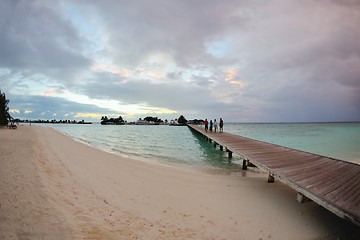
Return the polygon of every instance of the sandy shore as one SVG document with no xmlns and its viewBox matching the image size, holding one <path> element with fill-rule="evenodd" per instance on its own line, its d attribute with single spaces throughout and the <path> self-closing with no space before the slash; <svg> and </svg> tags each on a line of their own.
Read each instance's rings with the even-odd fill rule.
<svg viewBox="0 0 360 240">
<path fill-rule="evenodd" d="M 265 175 L 260 173 L 237 172 L 229 174 L 212 173 L 171 165 L 153 164 L 125 158 L 109 153 L 104 152 L 75 141 L 49 128 L 30 126 L 21 126 L 16 130 L 0 129 L 0 239 L 265 239 L 342 239 L 355 239 L 360 236 L 359 228 L 341 219 L 314 203 L 299 204 L 296 200 L 296 192 L 280 183 L 268 184 Z"/>
</svg>

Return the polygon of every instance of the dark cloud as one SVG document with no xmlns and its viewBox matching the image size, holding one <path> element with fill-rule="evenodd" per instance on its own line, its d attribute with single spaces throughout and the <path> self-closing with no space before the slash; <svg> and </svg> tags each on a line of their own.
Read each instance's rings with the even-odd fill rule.
<svg viewBox="0 0 360 240">
<path fill-rule="evenodd" d="M 81 1 L 79 8 L 85 8 L 90 11 L 87 13 L 89 18 L 94 14 L 103 16 L 101 21 L 105 29 L 107 29 L 110 48 L 115 55 L 117 62 L 132 66 L 136 65 L 151 54 L 158 53 L 168 53 L 179 66 L 188 66 L 202 62 L 207 62 L 212 60 L 205 48 L 205 42 L 218 38 L 227 30 L 227 26 L 235 25 L 239 26 L 243 25 L 246 20 L 247 16 L 242 13 L 242 6 L 250 1 L 210 1 L 206 0 L 189 2 L 185 1 L 168 1 L 164 0 L 146 1 L 125 1 L 108 0 L 100 2 L 92 2 L 92 8 L 88 8 L 88 1 Z"/>
<path fill-rule="evenodd" d="M 16 0 L 4 0 L 0 2 L 0 28 L 1 32 L 0 39 L 0 66 L 4 68 L 15 69 L 20 69 L 52 76 L 70 76 L 80 69 L 88 66 L 92 62 L 82 54 L 85 39 L 80 36 L 77 31 L 68 20 L 57 11 L 62 7 L 55 1 L 49 2 L 36 0 L 32 1 Z"/>
</svg>

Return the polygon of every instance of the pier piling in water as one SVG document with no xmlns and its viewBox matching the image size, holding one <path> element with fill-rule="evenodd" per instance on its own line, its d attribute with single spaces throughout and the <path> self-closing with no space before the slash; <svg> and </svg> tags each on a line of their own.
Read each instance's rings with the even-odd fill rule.
<svg viewBox="0 0 360 240">
<path fill-rule="evenodd" d="M 242 170 L 247 170 L 247 160 L 245 159 L 243 159 L 242 168 Z"/>
</svg>

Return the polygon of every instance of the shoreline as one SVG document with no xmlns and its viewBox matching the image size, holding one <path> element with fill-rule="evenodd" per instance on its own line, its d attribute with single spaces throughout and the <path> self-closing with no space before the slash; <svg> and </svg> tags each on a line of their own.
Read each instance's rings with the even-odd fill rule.
<svg viewBox="0 0 360 240">
<path fill-rule="evenodd" d="M 159 146 L 146 143 L 142 141 L 136 131 L 130 130 L 122 130 L 127 128 L 106 127 L 92 126 L 90 131 L 100 131 L 99 135 L 94 137 L 89 140 L 85 135 L 81 136 L 81 131 L 76 133 L 71 132 L 72 127 L 58 127 L 54 125 L 52 127 L 61 131 L 73 138 L 85 142 L 90 141 L 90 144 L 102 150 L 115 153 L 126 157 L 155 160 L 161 159 L 192 164 L 202 163 L 206 165 L 208 164 L 216 167 L 227 168 L 227 158 L 217 161 L 202 159 L 198 162 L 197 160 L 202 151 L 206 150 L 211 145 L 203 144 L 197 145 L 200 140 L 196 140 L 191 146 L 187 145 L 186 148 L 182 148 L 180 152 L 185 151 L 186 158 L 173 149 L 169 149 L 165 152 L 161 153 L 161 149 L 157 149 L 157 147 L 167 147 L 166 145 L 160 144 Z M 298 130 L 291 134 L 288 127 L 280 128 L 280 132 L 284 132 L 278 136 L 267 127 L 263 129 L 259 128 L 263 133 L 263 135 L 258 135 L 255 130 L 255 135 L 251 135 L 248 128 L 237 124 L 232 128 L 230 123 L 227 132 L 230 133 L 251 138 L 255 140 L 263 141 L 323 156 L 353 163 L 360 164 L 360 155 L 356 143 L 360 136 L 356 134 L 358 128 L 354 127 L 351 135 L 349 131 L 341 132 L 346 129 L 342 124 L 340 129 L 332 127 L 326 136 L 320 137 L 322 131 L 326 130 L 327 126 L 317 127 L 315 130 L 305 129 L 305 135 L 309 135 L 313 131 L 317 132 L 313 137 L 304 137 L 302 132 L 300 136 Z M 112 132 L 102 134 L 103 129 L 106 133 L 108 129 L 116 129 L 123 134 L 129 134 L 128 137 L 135 133 L 137 137 L 132 138 L 136 143 L 132 141 L 121 140 L 121 144 L 117 146 L 117 142 L 111 141 Z M 239 160 L 238 164 L 241 165 L 242 161 L 238 155 L 235 155 L 233 161 Z M 187 154 L 189 148 L 197 149 L 191 155 Z M 137 150 L 133 148 L 138 144 L 143 145 Z M 221 151 L 213 151 L 208 154 L 219 154 Z M 181 141 L 189 142 L 189 139 L 181 139 Z M 121 137 L 118 133 L 115 137 Z M 149 148 L 154 150 L 142 150 Z M 274 135 L 273 139 L 268 137 Z M 141 128 L 140 132 L 143 132 L 143 128 Z M 148 131 L 144 131 L 145 136 Z M 350 143 L 349 139 L 354 139 Z M 334 135 L 337 131 L 338 135 Z M 338 139 L 336 140 L 328 140 L 330 139 Z M 290 136 L 296 134 L 292 137 Z"/>
<path fill-rule="evenodd" d="M 19 126 L 18 130 L 0 129 L 0 139 L 2 143 L 0 147 L 1 164 L 0 175 L 0 239 L 20 239 L 25 236 L 29 239 L 210 239 L 338 239 L 355 239 L 360 236 L 359 228 L 339 218 L 313 202 L 299 204 L 296 200 L 296 192 L 279 182 L 268 184 L 263 174 L 254 172 L 248 173 L 240 172 L 225 174 L 210 170 L 208 172 L 179 166 L 175 164 L 156 164 L 127 158 L 97 149 L 75 140 L 51 128 L 35 126 Z"/>
</svg>

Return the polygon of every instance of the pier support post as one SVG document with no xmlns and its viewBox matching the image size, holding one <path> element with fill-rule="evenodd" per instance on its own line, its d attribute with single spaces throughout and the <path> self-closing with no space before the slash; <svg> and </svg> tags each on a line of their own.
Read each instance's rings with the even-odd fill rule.
<svg viewBox="0 0 360 240">
<path fill-rule="evenodd" d="M 232 152 L 229 150 L 227 150 L 228 154 L 228 158 L 231 159 L 232 157 Z"/>
<path fill-rule="evenodd" d="M 217 144 L 214 140 L 214 148 L 216 148 Z"/>
<path fill-rule="evenodd" d="M 223 147 L 224 146 L 220 145 L 220 150 L 223 151 Z"/>
<path fill-rule="evenodd" d="M 269 173 L 268 179 L 268 183 L 274 183 L 275 180 L 274 176 Z"/>
<path fill-rule="evenodd" d="M 243 159 L 242 168 L 242 170 L 247 170 L 247 160 L 245 159 Z"/>
<path fill-rule="evenodd" d="M 228 162 L 231 163 L 232 155 L 232 151 L 230 151 L 230 150 L 226 148 L 226 152 L 228 153 Z"/>
<path fill-rule="evenodd" d="M 297 200 L 299 203 L 303 203 L 311 201 L 311 200 L 302 194 L 300 193 L 298 193 L 297 196 Z"/>
</svg>

